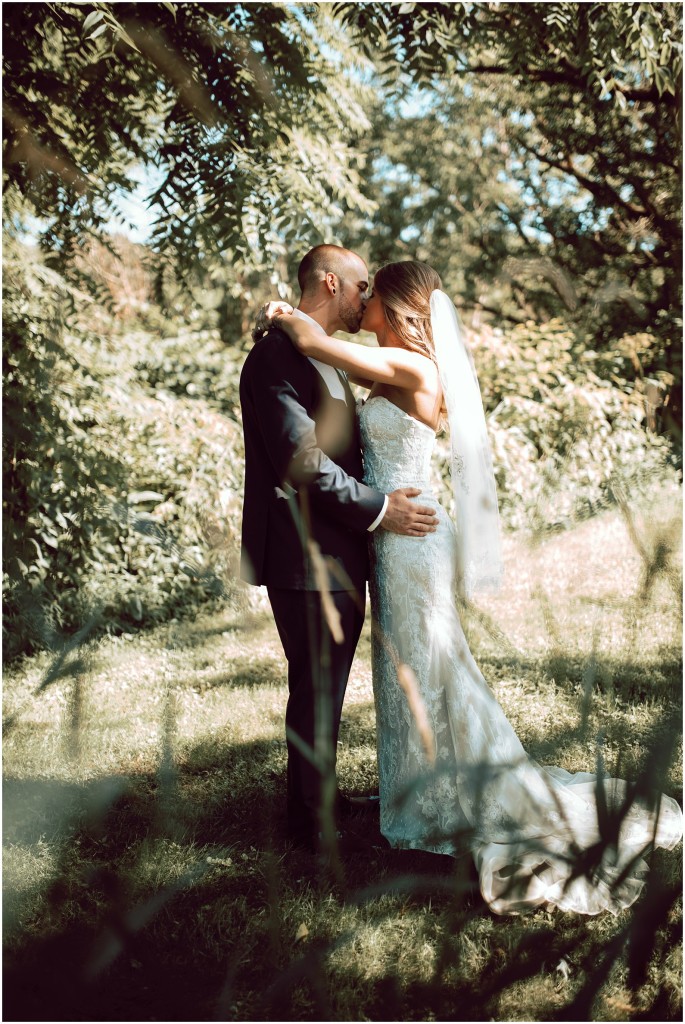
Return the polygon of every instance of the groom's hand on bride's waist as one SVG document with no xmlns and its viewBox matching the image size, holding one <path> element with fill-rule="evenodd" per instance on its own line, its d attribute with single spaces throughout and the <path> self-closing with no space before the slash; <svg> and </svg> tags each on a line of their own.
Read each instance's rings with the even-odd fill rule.
<svg viewBox="0 0 685 1024">
<path fill-rule="evenodd" d="M 434 509 L 429 506 L 420 505 L 411 499 L 421 494 L 421 490 L 416 488 L 399 488 L 388 495 L 388 505 L 384 516 L 379 525 L 389 531 L 402 535 L 422 537 L 435 531 L 438 524 L 438 520 L 434 513 Z"/>
</svg>

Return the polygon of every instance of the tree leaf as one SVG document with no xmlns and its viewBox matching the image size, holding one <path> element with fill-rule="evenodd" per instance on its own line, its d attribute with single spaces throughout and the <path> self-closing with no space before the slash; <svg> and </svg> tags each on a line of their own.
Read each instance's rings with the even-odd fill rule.
<svg viewBox="0 0 685 1024">
<path fill-rule="evenodd" d="M 128 504 L 138 504 L 150 502 L 152 501 L 159 502 L 164 500 L 164 495 L 158 492 L 151 490 L 145 490 L 143 491 L 138 491 L 130 492 L 127 497 Z"/>
<path fill-rule="evenodd" d="M 85 34 L 91 27 L 101 21 L 104 16 L 103 11 L 92 11 L 85 19 L 82 28 L 82 32 Z"/>
</svg>

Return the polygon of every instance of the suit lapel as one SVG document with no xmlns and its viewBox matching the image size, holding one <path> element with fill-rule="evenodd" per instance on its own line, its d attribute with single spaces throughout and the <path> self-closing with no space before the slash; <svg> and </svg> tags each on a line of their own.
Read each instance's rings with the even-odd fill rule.
<svg viewBox="0 0 685 1024">
<path fill-rule="evenodd" d="M 322 379 L 329 393 L 334 399 L 346 401 L 343 381 L 338 371 L 333 367 L 317 360 L 312 357 L 308 357 L 310 362 L 315 368 Z"/>
</svg>

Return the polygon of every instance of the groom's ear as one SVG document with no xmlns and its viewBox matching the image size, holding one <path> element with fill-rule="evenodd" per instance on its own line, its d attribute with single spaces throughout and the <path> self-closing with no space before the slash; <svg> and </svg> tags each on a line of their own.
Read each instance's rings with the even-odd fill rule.
<svg viewBox="0 0 685 1024">
<path fill-rule="evenodd" d="M 325 275 L 324 282 L 330 294 L 335 295 L 337 291 L 339 284 L 338 280 L 337 275 L 331 272 L 327 272 Z"/>
</svg>

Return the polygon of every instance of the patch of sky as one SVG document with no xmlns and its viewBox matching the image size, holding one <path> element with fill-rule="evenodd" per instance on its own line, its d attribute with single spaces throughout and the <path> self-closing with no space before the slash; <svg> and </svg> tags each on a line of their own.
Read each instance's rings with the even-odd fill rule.
<svg viewBox="0 0 685 1024">
<path fill-rule="evenodd" d="M 13 231 L 16 237 L 25 245 L 32 247 L 37 246 L 39 237 L 49 228 L 50 221 L 46 219 L 41 219 L 31 215 L 23 214 L 19 215 L 14 215 L 11 219 Z"/>
<path fill-rule="evenodd" d="M 434 109 L 438 100 L 435 92 L 422 89 L 411 89 L 409 93 L 402 97 L 398 105 L 397 112 L 398 116 L 402 118 L 415 118 L 428 116 Z"/>
<path fill-rule="evenodd" d="M 534 124 L 535 118 L 531 111 L 518 111 L 514 110 L 510 112 L 509 117 L 513 123 L 520 125 L 525 128 L 531 128 Z"/>
<path fill-rule="evenodd" d="M 550 244 L 553 240 L 551 233 L 540 226 L 540 219 L 537 210 L 530 204 L 528 210 L 518 215 L 518 222 L 520 229 L 526 237 L 545 245 Z M 517 229 L 515 225 L 510 223 L 507 226 L 511 232 L 515 232 Z"/>
<path fill-rule="evenodd" d="M 308 38 L 315 48 L 318 55 L 324 58 L 339 73 L 343 73 L 357 79 L 363 85 L 377 78 L 377 73 L 371 62 L 364 59 L 361 54 L 357 52 L 354 66 L 350 65 L 351 57 L 348 44 L 340 33 L 339 27 L 330 18 L 321 26 L 317 25 L 317 18 L 326 17 L 325 11 L 320 10 L 313 17 L 309 12 L 306 5 L 299 3 L 286 3 L 286 8 L 304 36 Z M 336 48 L 335 32 L 339 35 L 342 48 Z M 327 5 L 319 5 L 321 9 Z"/>
<path fill-rule="evenodd" d="M 544 228 L 540 228 L 533 224 L 522 224 L 522 229 L 525 235 L 531 239 L 545 245 L 551 244 L 553 240 L 553 235 Z M 516 229 L 512 227 L 512 231 Z"/>
<path fill-rule="evenodd" d="M 578 224 L 584 231 L 601 231 L 605 229 L 613 212 L 613 208 L 611 207 L 596 210 L 589 208 L 576 210 L 578 217 Z"/>
<path fill-rule="evenodd" d="M 549 206 L 556 207 L 566 207 L 573 206 L 578 196 L 578 185 L 576 179 L 569 176 L 562 177 L 557 174 L 548 173 L 544 175 L 544 181 L 546 192 L 546 199 Z M 584 196 L 580 201 L 585 202 Z"/>
<path fill-rule="evenodd" d="M 377 177 L 385 184 L 390 185 L 405 184 L 411 181 L 413 177 L 404 164 L 392 162 L 387 156 L 382 156 L 377 159 L 375 169 Z"/>
<path fill-rule="evenodd" d="M 417 240 L 421 235 L 421 229 L 415 225 L 408 225 L 400 231 L 399 237 L 402 242 L 409 244 Z"/>
<path fill-rule="evenodd" d="M 127 192 L 119 188 L 111 198 L 112 216 L 107 224 L 107 230 L 113 234 L 117 233 L 124 234 L 134 242 L 143 244 L 149 241 L 153 231 L 156 210 L 148 205 L 149 197 L 161 186 L 166 173 L 159 169 L 141 166 L 132 169 L 130 177 L 133 187 Z"/>
<path fill-rule="evenodd" d="M 155 216 L 155 209 L 148 206 L 147 201 L 149 197 L 162 182 L 164 177 L 160 171 L 139 166 L 131 171 L 130 178 L 134 184 L 130 193 L 119 187 L 109 193 L 106 204 L 96 200 L 95 207 L 100 216 L 110 214 L 105 223 L 105 230 L 110 234 L 121 234 L 134 242 L 143 244 L 149 242 L 153 232 Z M 40 238 L 50 227 L 51 220 L 23 215 L 14 225 L 17 235 L 25 245 L 36 246 Z"/>
</svg>

